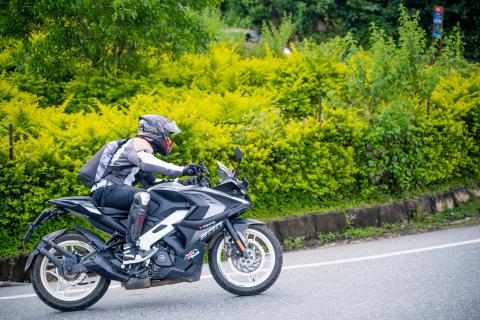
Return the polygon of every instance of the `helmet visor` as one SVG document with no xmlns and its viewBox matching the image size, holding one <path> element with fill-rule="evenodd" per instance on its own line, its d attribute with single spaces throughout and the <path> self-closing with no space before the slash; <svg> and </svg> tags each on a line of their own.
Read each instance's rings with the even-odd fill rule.
<svg viewBox="0 0 480 320">
<path fill-rule="evenodd" d="M 168 121 L 164 126 L 164 128 L 170 136 L 171 135 L 181 133 L 181 131 L 179 127 L 177 125 L 175 121 Z"/>
</svg>

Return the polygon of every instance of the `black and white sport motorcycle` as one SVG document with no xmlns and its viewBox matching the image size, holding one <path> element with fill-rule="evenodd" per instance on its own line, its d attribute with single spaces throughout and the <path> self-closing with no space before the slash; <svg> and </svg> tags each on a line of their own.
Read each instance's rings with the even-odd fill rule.
<svg viewBox="0 0 480 320">
<path fill-rule="evenodd" d="M 210 188 L 210 181 L 204 173 L 188 180 L 176 180 L 157 184 L 148 190 L 151 196 L 151 202 L 139 242 L 141 248 L 146 250 L 155 249 L 155 254 L 145 262 L 129 265 L 122 265 L 122 247 L 126 230 L 128 211 L 97 206 L 91 197 L 67 197 L 49 201 L 55 207 L 44 211 L 30 226 L 24 238 L 24 243 L 29 240 L 34 229 L 51 219 L 71 213 L 87 219 L 96 228 L 110 235 L 109 240 L 105 241 L 98 235 L 79 226 L 74 226 L 75 231 L 60 230 L 44 236 L 30 254 L 26 264 L 26 270 L 30 269 L 31 279 L 35 292 L 47 305 L 62 311 L 71 311 L 84 309 L 96 303 L 106 292 L 112 280 L 121 282 L 124 289 L 138 289 L 177 283 L 199 281 L 206 251 L 207 249 L 209 268 L 214 279 L 226 291 L 241 296 L 258 294 L 271 287 L 280 274 L 282 263 L 282 254 L 279 242 L 264 224 L 255 220 L 239 218 L 252 204 L 246 191 L 248 180 L 239 181 L 237 175 L 242 155 L 237 147 L 236 158 L 239 165 L 232 172 L 221 163 L 217 163 L 217 173 L 221 180 L 215 187 Z"/>
</svg>

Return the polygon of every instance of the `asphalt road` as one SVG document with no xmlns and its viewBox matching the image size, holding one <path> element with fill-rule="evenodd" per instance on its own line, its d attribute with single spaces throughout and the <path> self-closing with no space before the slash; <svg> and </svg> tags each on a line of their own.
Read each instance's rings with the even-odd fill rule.
<svg viewBox="0 0 480 320">
<path fill-rule="evenodd" d="M 115 284 L 97 304 L 84 311 L 69 313 L 61 313 L 45 305 L 34 295 L 30 285 L 0 288 L 0 319 L 172 319 L 249 319 L 403 319 L 480 319 L 480 225 L 395 238 L 293 252 L 284 254 L 284 268 L 276 284 L 262 295 L 251 297 L 236 297 L 222 290 L 206 272 L 202 280 L 195 283 L 160 287 L 141 290 L 126 291 Z"/>
</svg>

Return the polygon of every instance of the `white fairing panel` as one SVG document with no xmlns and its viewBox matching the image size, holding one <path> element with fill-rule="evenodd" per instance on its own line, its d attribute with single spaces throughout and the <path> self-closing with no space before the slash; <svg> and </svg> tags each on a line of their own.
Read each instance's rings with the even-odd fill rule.
<svg viewBox="0 0 480 320">
<path fill-rule="evenodd" d="M 226 207 L 226 206 L 209 195 L 205 193 L 199 192 L 188 192 L 188 194 L 190 194 L 202 199 L 203 200 L 208 204 L 208 209 L 205 215 L 202 219 L 206 219 L 212 217 L 225 211 Z"/>
<path fill-rule="evenodd" d="M 209 206 L 208 210 L 203 218 L 204 219 L 206 219 L 212 217 L 225 211 L 226 207 L 221 203 L 213 198 L 204 194 L 201 194 L 201 196 L 209 205 Z"/>
<path fill-rule="evenodd" d="M 141 249 L 146 250 L 150 250 L 151 246 L 156 242 L 169 233 L 174 230 L 173 224 L 177 223 L 183 220 L 186 216 L 189 211 L 187 210 L 177 210 L 160 222 L 139 238 L 139 245 Z M 166 227 L 155 233 L 154 231 L 160 226 L 165 225 Z"/>
</svg>

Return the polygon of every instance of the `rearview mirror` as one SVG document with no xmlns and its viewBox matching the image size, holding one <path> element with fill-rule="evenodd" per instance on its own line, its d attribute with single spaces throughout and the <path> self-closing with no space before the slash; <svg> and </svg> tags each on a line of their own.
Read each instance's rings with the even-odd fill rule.
<svg viewBox="0 0 480 320">
<path fill-rule="evenodd" d="M 243 155 L 241 151 L 237 145 L 235 155 L 235 159 L 240 163 L 242 159 Z"/>
</svg>

